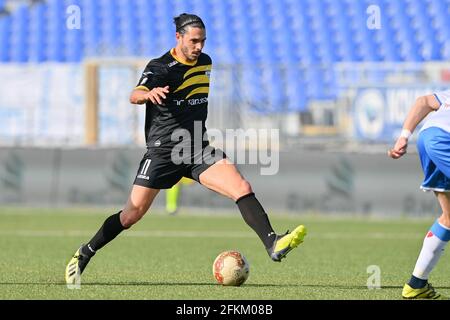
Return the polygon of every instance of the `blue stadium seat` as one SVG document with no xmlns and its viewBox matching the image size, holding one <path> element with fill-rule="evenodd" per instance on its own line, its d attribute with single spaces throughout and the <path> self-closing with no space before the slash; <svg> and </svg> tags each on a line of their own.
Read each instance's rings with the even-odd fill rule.
<svg viewBox="0 0 450 320">
<path fill-rule="evenodd" d="M 338 61 L 358 61 L 359 57 L 357 53 L 357 47 L 351 27 L 351 24 L 349 23 L 350 19 L 348 12 L 347 4 L 342 0 L 327 0 L 328 7 L 327 11 L 330 18 L 333 37 L 337 43 L 336 54 Z"/>
<path fill-rule="evenodd" d="M 29 44 L 30 48 L 29 55 L 29 61 L 38 62 L 42 62 L 47 60 L 45 49 L 47 33 L 46 35 L 46 4 L 42 3 L 38 3 L 30 9 L 29 38 Z"/>
<path fill-rule="evenodd" d="M 327 99 L 336 95 L 336 87 L 331 65 L 341 61 L 390 61 L 395 62 L 450 61 L 450 0 L 234 0 L 47 0 L 42 3 L 18 6 L 10 15 L 0 17 L 0 61 L 35 62 L 54 61 L 79 62 L 88 57 L 97 56 L 144 56 L 150 58 L 159 56 L 175 45 L 173 17 L 184 12 L 198 14 L 204 21 L 207 27 L 207 40 L 205 50 L 212 57 L 215 64 L 238 64 L 243 67 L 246 86 L 243 96 L 259 113 L 280 112 L 284 110 L 304 110 L 310 99 Z M 69 31 L 66 25 L 66 7 L 72 4 L 78 5 L 82 10 L 82 29 Z M 378 5 L 381 10 L 382 26 L 381 30 L 369 30 L 367 23 L 369 5 Z M 284 65 L 299 66 L 297 72 L 280 69 Z M 375 79 L 384 79 L 385 75 L 381 72 Z M 6 0 L 0 0 L 0 10 L 4 5 Z M 261 68 L 261 63 L 274 68 Z"/>
<path fill-rule="evenodd" d="M 48 60 L 51 61 L 61 62 L 65 61 L 65 41 L 64 41 L 67 29 L 66 26 L 66 8 L 63 1 L 56 0 L 48 0 L 47 3 L 47 38 L 46 55 Z"/>
<path fill-rule="evenodd" d="M 444 43 L 442 48 L 441 51 L 441 55 L 443 60 L 449 61 L 450 59 L 450 41 L 448 41 Z"/>
<path fill-rule="evenodd" d="M 433 25 L 436 33 L 436 39 L 443 45 L 450 37 L 450 2 L 446 2 L 445 0 L 435 0 L 429 2 L 430 13 L 431 13 L 433 17 L 431 25 Z"/>
<path fill-rule="evenodd" d="M 256 53 L 260 62 L 279 62 L 278 52 L 277 52 L 275 43 L 273 37 L 269 37 L 268 34 L 258 33 L 254 35 L 256 45 L 255 47 Z"/>
<path fill-rule="evenodd" d="M 28 52 L 28 43 L 27 39 L 29 31 L 29 14 L 28 9 L 26 5 L 21 5 L 12 13 L 12 22 L 11 55 L 11 61 L 16 62 L 27 62 L 29 57 Z"/>
<path fill-rule="evenodd" d="M 322 100 L 328 98 L 323 74 L 319 68 L 308 68 L 305 72 L 306 92 L 308 99 L 318 100 Z"/>
<path fill-rule="evenodd" d="M 242 67 L 241 76 L 242 74 L 242 101 L 248 104 L 253 111 L 261 113 L 267 113 L 267 108 L 268 102 L 267 97 L 267 93 L 264 89 L 263 82 L 261 78 L 261 74 L 262 70 L 256 66 L 251 66 L 247 65 Z"/>
<path fill-rule="evenodd" d="M 11 16 L 2 16 L 4 17 L 0 17 L 0 62 L 9 62 L 11 58 L 10 51 L 11 42 L 10 44 L 11 35 L 11 25 L 12 20 Z"/>
<path fill-rule="evenodd" d="M 378 51 L 378 44 L 374 39 L 376 31 L 367 29 L 367 20 L 368 16 L 366 12 L 367 7 L 363 1 L 348 0 L 344 0 L 344 4 L 348 9 L 349 23 L 351 27 L 351 36 L 354 40 L 357 51 L 358 60 L 365 61 L 380 61 L 381 57 Z"/>
<path fill-rule="evenodd" d="M 190 13 L 195 14 L 201 17 L 205 24 L 208 29 L 211 27 L 213 19 L 211 15 L 212 8 L 214 3 L 210 1 L 202 1 L 190 0 L 191 5 L 189 7 L 190 9 L 185 13 Z"/>
<path fill-rule="evenodd" d="M 172 0 L 173 13 L 173 17 L 180 15 L 178 14 L 187 13 L 191 13 L 196 14 L 192 12 L 192 1 L 183 0 L 185 1 L 174 0 L 173 2 Z"/>
<path fill-rule="evenodd" d="M 214 44 L 214 52 L 205 52 L 210 55 L 213 60 L 213 64 L 217 64 L 221 63 L 227 65 L 239 62 L 236 53 L 240 53 L 234 47 L 230 46 L 227 42 L 228 38 L 220 37 L 216 37 L 218 38 L 214 41 L 218 41 Z"/>
<path fill-rule="evenodd" d="M 404 1 L 392 1 L 387 3 L 388 11 L 387 10 L 388 15 L 392 22 L 391 25 L 393 31 L 396 39 L 399 44 L 400 50 L 400 59 L 403 61 L 414 61 L 412 62 L 422 61 L 422 58 L 419 54 L 419 47 L 414 30 L 412 27 L 412 21 L 410 16 L 406 13 L 405 9 L 405 5 Z"/>
<path fill-rule="evenodd" d="M 100 26 L 100 7 L 98 1 L 82 0 L 82 7 L 83 12 L 82 17 L 83 35 L 84 51 L 84 55 L 87 57 L 95 56 L 100 54 L 101 29 Z"/>
<path fill-rule="evenodd" d="M 319 100 L 322 95 L 323 95 L 324 89 L 324 84 L 322 80 L 321 75 L 316 71 L 310 70 L 306 70 L 305 73 L 306 95 L 308 100 Z"/>
<path fill-rule="evenodd" d="M 236 32 L 236 40 L 235 51 L 229 53 L 235 55 L 236 55 L 236 61 L 240 63 L 253 63 L 258 60 L 258 57 L 255 50 L 256 44 L 254 40 L 253 35 L 251 31 L 245 23 L 244 20 L 237 20 L 234 24 L 235 30 L 243 30 L 240 32 Z"/>
<path fill-rule="evenodd" d="M 304 75 L 301 70 L 299 65 L 293 65 L 292 67 L 286 68 L 285 73 L 285 80 L 287 101 L 286 110 L 289 111 L 305 111 L 307 108 L 307 97 L 305 79 Z"/>
<path fill-rule="evenodd" d="M 80 14 L 81 22 L 78 29 L 76 17 L 71 17 L 75 20 L 69 20 L 70 29 L 66 26 L 67 22 L 63 27 L 67 28 L 66 29 L 64 45 L 64 51 L 65 61 L 70 62 L 79 62 L 82 60 L 84 52 L 84 44 L 83 39 L 86 28 L 84 16 L 85 10 L 82 10 L 82 0 L 65 0 L 65 8 L 69 8 L 69 6 L 77 6 L 80 10 Z M 68 13 L 72 15 L 77 13 L 77 11 L 71 11 Z M 66 16 L 68 17 L 66 12 Z"/>
<path fill-rule="evenodd" d="M 266 112 L 270 113 L 283 112 L 287 109 L 287 97 L 285 93 L 285 84 L 283 80 L 283 75 L 282 70 L 278 66 L 274 66 L 274 68 L 263 68 L 261 76 L 262 76 L 263 87 L 267 95 L 267 99 Z"/>
<path fill-rule="evenodd" d="M 123 55 L 120 45 L 121 36 L 120 29 L 120 24 L 118 10 L 117 1 L 105 0 L 96 0 L 99 2 L 100 16 L 101 40 L 101 45 L 100 49 L 102 54 L 106 56 Z"/>
<path fill-rule="evenodd" d="M 140 46 L 139 42 L 140 36 L 137 20 L 138 21 L 137 9 L 135 1 L 123 0 L 118 0 L 118 7 L 117 5 L 118 12 L 119 26 L 121 38 L 120 43 L 123 55 L 130 56 L 135 56 L 140 54 Z"/>
<path fill-rule="evenodd" d="M 171 5 L 169 1 L 163 0 L 156 0 L 152 1 L 154 12 L 154 22 L 156 26 L 155 38 L 154 43 L 160 48 L 160 52 L 164 52 L 169 49 L 175 45 L 175 27 L 172 20 L 175 15 L 172 11 Z"/>
<path fill-rule="evenodd" d="M 420 52 L 422 56 L 425 61 L 437 61 L 442 59 L 442 48 L 437 42 L 430 40 L 428 41 L 424 41 L 422 44 L 421 52 Z"/>
<path fill-rule="evenodd" d="M 338 82 L 337 84 L 335 73 L 333 69 L 327 68 L 325 68 L 321 70 L 321 71 L 323 75 L 325 86 L 325 92 L 324 99 L 335 99 L 338 95 Z"/>
<path fill-rule="evenodd" d="M 14 31 L 18 32 L 10 42 L 15 51 L 15 59 L 70 61 L 78 61 L 86 56 L 99 55 L 158 55 L 174 45 L 172 17 L 183 12 L 191 12 L 200 15 L 208 26 L 207 49 L 212 56 L 217 56 L 220 60 L 245 62 L 253 59 L 292 63 L 298 61 L 304 64 L 331 63 L 339 61 L 421 61 L 425 59 L 442 59 L 443 47 L 450 35 L 449 0 L 283 0 L 204 1 L 188 0 L 48 0 L 32 9 L 24 7 L 14 14 Z M 79 32 L 68 32 L 64 26 L 65 9 L 70 3 L 82 6 L 83 29 Z M 372 4 L 378 5 L 382 12 L 383 29 L 379 30 L 368 30 L 366 25 L 367 17 L 367 7 Z M 25 16 L 32 18 L 29 39 L 21 40 L 19 21 Z M 224 48 L 231 48 L 232 55 L 236 52 L 237 57 L 228 57 Z M 39 27 L 43 15 L 47 24 L 45 28 Z M 25 51 L 16 49 L 20 45 L 25 47 L 29 44 Z M 255 53 L 249 52 L 248 47 L 254 47 Z M 0 8 L 6 1 L 0 0 Z M 43 14 L 42 5 L 46 8 Z"/>
<path fill-rule="evenodd" d="M 317 44 L 311 35 L 314 35 L 311 18 L 307 14 L 297 2 L 288 2 L 291 0 L 287 0 L 288 5 L 287 14 L 291 22 L 290 26 L 292 33 L 289 41 L 292 42 L 292 46 L 295 46 L 297 52 L 296 54 L 299 58 L 298 62 L 304 65 L 312 65 L 320 62 L 319 56 L 317 50 Z"/>
<path fill-rule="evenodd" d="M 277 49 L 277 54 L 280 58 L 280 62 L 286 64 L 292 64 L 290 63 L 297 64 L 300 60 L 300 56 L 299 49 L 296 43 L 289 39 L 290 35 L 284 31 L 279 33 L 275 34 L 275 41 Z"/>
<path fill-rule="evenodd" d="M 233 28 L 233 22 L 234 20 L 231 14 L 231 7 L 228 3 L 224 1 L 220 1 L 211 6 L 209 14 L 210 20 L 209 24 L 207 27 L 207 34 L 208 42 L 214 47 L 220 45 L 217 39 L 213 39 L 216 35 L 220 34 L 221 42 L 224 42 L 223 45 L 232 48 L 236 48 L 242 44 L 236 39 L 237 34 L 232 32 Z M 239 35 L 245 39 L 247 35 L 245 34 Z M 229 60 L 235 60 L 234 58 Z"/>
<path fill-rule="evenodd" d="M 426 2 L 422 0 L 421 1 L 415 0 L 417 1 L 409 1 L 408 12 L 412 17 L 412 26 L 415 30 L 417 34 L 417 39 L 421 42 L 428 41 L 434 39 L 435 33 L 430 23 L 432 17 L 429 15 L 429 11 Z"/>
<path fill-rule="evenodd" d="M 151 22 L 156 20 L 154 13 L 154 4 L 146 0 L 136 0 L 136 7 L 137 21 L 135 22 L 140 36 L 139 43 L 139 49 L 142 55 L 150 58 L 156 57 L 164 54 L 156 44 L 157 34 L 156 24 Z"/>
</svg>

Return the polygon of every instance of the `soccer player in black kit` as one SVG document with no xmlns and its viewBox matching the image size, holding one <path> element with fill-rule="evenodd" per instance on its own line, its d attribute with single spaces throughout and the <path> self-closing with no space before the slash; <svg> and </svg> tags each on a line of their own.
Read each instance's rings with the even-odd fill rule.
<svg viewBox="0 0 450 320">
<path fill-rule="evenodd" d="M 128 201 L 123 209 L 107 218 L 93 238 L 78 249 L 66 267 L 65 278 L 68 285 L 80 283 L 81 274 L 95 253 L 124 230 L 129 228 L 141 219 L 148 210 L 160 189 L 169 189 L 183 177 L 194 179 L 202 185 L 235 201 L 245 221 L 259 236 L 272 260 L 279 261 L 302 242 L 307 232 L 302 224 L 290 232 L 278 236 L 272 228 L 267 215 L 253 192 L 250 184 L 244 179 L 235 166 L 220 149 L 216 149 L 209 145 L 208 141 L 194 141 L 194 129 L 200 129 L 203 135 L 206 131 L 205 124 L 207 113 L 209 86 L 209 76 L 212 66 L 212 59 L 202 51 L 206 38 L 205 24 L 197 15 L 183 14 L 175 18 L 177 46 L 159 58 L 151 60 L 146 67 L 137 86 L 131 93 L 130 100 L 132 104 L 146 104 L 146 113 L 145 130 L 147 150 L 140 164 Z"/>
</svg>

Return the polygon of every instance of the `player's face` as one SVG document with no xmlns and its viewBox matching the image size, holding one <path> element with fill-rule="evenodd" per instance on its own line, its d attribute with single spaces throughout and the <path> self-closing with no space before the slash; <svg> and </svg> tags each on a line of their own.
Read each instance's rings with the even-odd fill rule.
<svg viewBox="0 0 450 320">
<path fill-rule="evenodd" d="M 205 29 L 200 28 L 196 27 L 188 27 L 184 35 L 177 33 L 177 40 L 181 50 L 187 61 L 194 61 L 198 59 L 205 44 L 206 38 L 206 34 Z"/>
</svg>

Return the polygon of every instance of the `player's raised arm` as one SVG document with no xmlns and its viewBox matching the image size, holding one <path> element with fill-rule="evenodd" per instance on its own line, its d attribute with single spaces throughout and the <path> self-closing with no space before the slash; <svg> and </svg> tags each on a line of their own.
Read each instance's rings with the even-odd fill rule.
<svg viewBox="0 0 450 320">
<path fill-rule="evenodd" d="M 163 101 L 166 97 L 169 92 L 169 86 L 153 88 L 151 90 L 146 87 L 142 86 L 137 86 L 132 92 L 130 96 L 130 103 L 135 104 L 139 104 L 137 105 L 143 104 L 149 101 L 154 104 L 158 104 L 160 105 L 164 104 Z"/>
<path fill-rule="evenodd" d="M 405 120 L 402 131 L 393 148 L 388 151 L 388 155 L 393 159 L 397 159 L 404 155 L 407 151 L 408 140 L 412 133 L 420 122 L 431 112 L 436 110 L 440 108 L 440 103 L 435 95 L 428 95 L 417 98 L 413 106 L 409 112 Z"/>
</svg>

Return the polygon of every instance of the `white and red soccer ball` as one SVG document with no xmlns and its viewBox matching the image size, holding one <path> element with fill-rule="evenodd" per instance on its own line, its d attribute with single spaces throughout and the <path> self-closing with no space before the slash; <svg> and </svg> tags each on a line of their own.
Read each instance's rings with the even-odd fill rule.
<svg viewBox="0 0 450 320">
<path fill-rule="evenodd" d="M 226 251 L 219 254 L 214 261 L 213 266 L 213 274 L 217 282 L 222 285 L 227 286 L 239 286 L 243 284 L 248 278 L 249 274 L 249 264 L 246 258 L 240 252 L 231 250 L 230 251 Z"/>
</svg>

